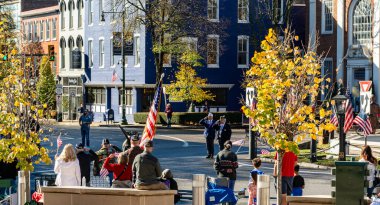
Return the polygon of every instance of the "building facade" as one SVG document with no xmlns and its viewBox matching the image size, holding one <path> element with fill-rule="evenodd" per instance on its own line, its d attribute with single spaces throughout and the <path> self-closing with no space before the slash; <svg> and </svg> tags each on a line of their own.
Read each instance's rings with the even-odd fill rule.
<svg viewBox="0 0 380 205">
<path fill-rule="evenodd" d="M 59 31 L 60 35 L 59 40 L 59 49 L 58 53 L 60 61 L 59 72 L 58 76 L 59 84 L 62 85 L 63 91 L 61 98 L 57 103 L 59 113 L 62 113 L 63 120 L 79 120 L 80 114 L 78 110 L 83 102 L 84 87 L 83 84 L 88 77 L 85 74 L 84 70 L 85 66 L 84 49 L 84 16 L 83 18 L 84 10 L 84 4 L 85 0 L 61 0 L 59 3 L 60 16 L 59 14 L 59 24 L 60 26 Z"/>
<path fill-rule="evenodd" d="M 353 93 L 357 95 L 359 88 L 359 81 L 372 80 L 377 102 L 380 102 L 379 88 L 380 70 L 380 46 L 379 48 L 380 38 L 379 34 L 380 28 L 380 2 L 372 0 L 349 0 L 345 1 L 333 0 L 307 0 L 308 26 L 307 35 L 310 35 L 312 40 L 319 39 L 319 44 L 318 53 L 326 55 L 323 67 L 323 74 L 330 76 L 335 80 L 343 79 L 344 83 Z"/>
</svg>

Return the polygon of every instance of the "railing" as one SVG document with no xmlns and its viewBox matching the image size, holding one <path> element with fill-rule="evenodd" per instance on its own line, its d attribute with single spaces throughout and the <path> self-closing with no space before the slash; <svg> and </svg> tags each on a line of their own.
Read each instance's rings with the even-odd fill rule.
<svg viewBox="0 0 380 205">
<path fill-rule="evenodd" d="M 208 112 L 226 112 L 227 110 L 227 106 L 210 106 L 210 111 Z M 204 112 L 205 108 L 204 106 L 195 106 L 195 112 Z"/>
</svg>

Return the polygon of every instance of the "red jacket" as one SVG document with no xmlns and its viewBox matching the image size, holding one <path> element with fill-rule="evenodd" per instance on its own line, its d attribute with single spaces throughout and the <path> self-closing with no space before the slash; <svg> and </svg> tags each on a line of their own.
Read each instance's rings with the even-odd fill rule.
<svg viewBox="0 0 380 205">
<path fill-rule="evenodd" d="M 112 164 L 108 162 L 112 159 L 108 157 L 107 157 L 104 163 L 104 168 L 111 172 L 113 172 L 113 178 L 116 179 L 123 171 L 125 167 L 125 165 L 117 164 Z M 126 169 L 122 175 L 117 179 L 120 180 L 132 180 L 132 173 L 127 173 L 132 171 L 127 169 Z"/>
</svg>

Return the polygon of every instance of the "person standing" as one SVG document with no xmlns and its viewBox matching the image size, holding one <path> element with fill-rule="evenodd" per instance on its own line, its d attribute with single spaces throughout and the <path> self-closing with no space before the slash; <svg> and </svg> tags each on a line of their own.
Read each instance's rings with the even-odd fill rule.
<svg viewBox="0 0 380 205">
<path fill-rule="evenodd" d="M 111 172 L 113 172 L 113 175 L 112 188 L 131 188 L 132 183 L 131 182 L 131 177 L 130 179 L 131 174 L 128 173 L 127 166 L 129 162 L 128 163 L 128 158 L 127 153 L 123 152 L 119 154 L 117 162 L 118 163 L 111 163 L 109 162 L 115 158 L 115 154 L 110 154 L 106 159 L 104 163 L 104 168 Z"/>
<path fill-rule="evenodd" d="M 281 182 L 282 186 L 281 188 L 282 198 L 282 205 L 286 205 L 287 204 L 286 199 L 286 197 L 291 195 L 292 191 L 293 183 L 293 179 L 295 174 L 294 172 L 294 168 L 297 163 L 298 158 L 297 157 L 294 153 L 289 151 L 284 153 L 282 161 L 282 167 L 281 172 L 282 178 Z M 277 165 L 278 163 L 277 159 L 278 155 L 276 152 L 275 160 L 276 160 L 274 165 L 273 176 L 277 178 L 277 171 L 278 167 Z"/>
<path fill-rule="evenodd" d="M 232 151 L 231 150 L 232 146 L 232 142 L 228 139 L 224 144 L 224 149 L 219 152 L 216 156 L 214 164 L 214 169 L 216 170 L 218 177 L 228 177 L 229 181 L 229 189 L 234 190 L 235 183 L 236 179 L 236 170 L 238 167 L 237 155 Z"/>
<path fill-rule="evenodd" d="M 370 186 L 367 189 L 367 195 L 370 199 L 372 197 L 372 193 L 374 189 L 374 184 L 376 172 L 377 160 L 373 155 L 371 147 L 367 145 L 366 147 L 365 145 L 361 153 L 361 157 L 359 161 L 360 162 L 368 162 L 367 168 L 369 172 L 369 176 L 368 174 L 367 179 L 368 181 Z"/>
<path fill-rule="evenodd" d="M 57 175 L 55 183 L 58 186 L 80 186 L 81 184 L 81 174 L 79 162 L 76 156 L 74 148 L 72 144 L 66 144 L 63 149 L 62 153 L 58 156 L 58 153 L 55 157 L 55 162 L 54 171 Z"/>
<path fill-rule="evenodd" d="M 231 139 L 232 132 L 231 129 L 230 125 L 227 123 L 226 122 L 226 117 L 221 115 L 220 120 L 218 120 L 215 124 L 215 128 L 218 132 L 217 137 L 219 145 L 219 151 L 223 150 L 224 148 L 224 143 L 229 140 Z"/>
<path fill-rule="evenodd" d="M 90 129 L 90 125 L 92 122 L 91 116 L 89 114 L 88 110 L 86 109 L 83 114 L 79 119 L 79 124 L 81 127 L 82 144 L 87 146 L 88 147 L 90 146 L 89 135 Z"/>
<path fill-rule="evenodd" d="M 171 126 L 172 113 L 173 113 L 172 107 L 170 103 L 169 103 L 166 105 L 165 112 L 167 119 L 167 127 L 170 128 Z"/>
<path fill-rule="evenodd" d="M 80 143 L 76 145 L 76 155 L 79 162 L 81 174 L 81 178 L 85 177 L 86 181 L 86 186 L 90 186 L 90 182 L 91 162 L 94 161 L 94 167 L 98 167 L 98 157 L 96 153 L 92 150 L 88 148 L 84 147 L 85 146 L 81 143 Z M 94 175 L 97 175 L 99 173 L 94 173 Z M 81 185 L 83 186 L 82 182 Z"/>
<path fill-rule="evenodd" d="M 293 185 L 292 196 L 302 196 L 303 194 L 303 190 L 305 186 L 304 178 L 299 174 L 300 165 L 296 165 L 294 168 L 295 175 L 293 181 Z"/>
<path fill-rule="evenodd" d="M 148 141 L 144 143 L 144 152 L 136 156 L 134 160 L 132 168 L 133 172 L 133 183 L 135 188 L 139 190 L 167 190 L 168 188 L 164 183 L 160 182 L 161 170 L 160 164 L 157 158 L 152 155 L 153 149 L 153 141 Z"/>
<path fill-rule="evenodd" d="M 209 112 L 208 116 L 200 120 L 199 124 L 203 125 L 205 129 L 204 130 L 204 135 L 206 139 L 207 150 L 208 154 L 205 158 L 209 158 L 213 159 L 214 155 L 214 148 L 215 130 L 215 126 L 214 126 L 216 121 L 214 120 L 213 119 L 213 114 Z"/>
<path fill-rule="evenodd" d="M 369 115 L 372 128 L 372 134 L 375 134 L 377 128 L 378 129 L 380 128 L 378 118 L 380 114 L 380 109 L 379 105 L 375 102 L 375 97 L 373 94 L 371 97 L 370 111 L 370 115 Z"/>
<path fill-rule="evenodd" d="M 132 178 L 132 165 L 136 156 L 142 153 L 143 153 L 143 149 L 139 146 L 140 142 L 140 139 L 138 134 L 136 134 L 131 137 L 131 148 L 130 148 L 126 151 L 128 156 L 128 160 L 127 173 L 131 174 L 128 177 Z"/>
<path fill-rule="evenodd" d="M 110 143 L 109 139 L 105 138 L 102 142 L 102 148 L 95 153 L 97 154 L 99 159 L 99 163 L 100 167 L 103 167 L 103 165 L 107 157 L 111 154 L 118 152 L 122 152 L 122 150 L 116 146 L 115 146 L 111 144 Z M 112 172 L 109 172 L 108 176 L 109 178 L 110 186 L 112 186 L 113 174 Z M 114 163 L 114 159 L 111 159 L 111 163 Z"/>
<path fill-rule="evenodd" d="M 81 115 L 82 114 L 85 112 L 85 109 L 82 103 L 81 102 L 79 109 L 78 107 L 78 113 L 79 111 Z"/>
</svg>

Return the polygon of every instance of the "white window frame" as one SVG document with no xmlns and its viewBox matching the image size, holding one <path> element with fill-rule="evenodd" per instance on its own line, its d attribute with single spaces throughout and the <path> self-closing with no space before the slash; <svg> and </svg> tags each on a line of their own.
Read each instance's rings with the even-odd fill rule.
<svg viewBox="0 0 380 205">
<path fill-rule="evenodd" d="M 334 26 L 334 16 L 333 18 L 334 1 L 332 0 L 322 0 L 322 4 L 321 9 L 322 9 L 321 13 L 321 31 L 322 29 L 321 33 L 324 34 L 333 34 Z M 327 4 L 326 6 L 326 1 L 330 1 L 331 3 L 331 14 L 330 12 L 331 18 L 331 30 L 326 30 L 326 22 L 327 20 L 325 16 L 329 14 L 326 14 L 326 10 Z"/>
<path fill-rule="evenodd" d="M 35 42 L 39 41 L 38 36 L 38 28 L 37 21 L 34 21 L 33 24 L 33 41 Z"/>
<path fill-rule="evenodd" d="M 141 39 L 139 34 L 135 34 L 134 37 L 134 46 L 135 44 L 134 49 L 135 54 L 134 57 L 134 67 L 140 67 L 141 65 Z"/>
<path fill-rule="evenodd" d="M 220 58 L 219 60 L 220 56 L 219 57 L 220 53 L 219 48 L 220 50 L 220 44 L 219 35 L 208 35 L 207 38 L 207 60 L 206 58 L 207 63 L 207 67 L 210 68 L 219 68 Z M 216 48 L 216 64 L 208 64 L 208 55 L 209 57 L 208 53 L 209 53 L 208 49 L 208 45 L 209 39 L 216 39 L 217 43 Z"/>
<path fill-rule="evenodd" d="M 325 67 L 325 63 L 326 61 L 331 62 L 331 71 L 333 71 L 334 67 L 334 62 L 332 57 L 328 57 L 324 59 L 321 69 L 321 78 L 323 79 L 325 79 L 325 74 L 326 76 L 325 69 L 326 71 Z M 321 100 L 324 100 L 327 93 L 321 93 Z M 326 81 L 324 80 L 322 82 L 322 89 L 324 89 L 325 84 L 326 86 Z M 332 77 L 334 76 L 330 76 L 332 82 Z M 330 90 L 330 87 L 329 88 Z"/>
<path fill-rule="evenodd" d="M 238 0 L 238 16 L 237 15 L 238 19 L 238 23 L 249 23 L 249 0 Z M 245 9 L 245 11 L 247 14 L 246 13 L 247 19 L 245 20 L 239 19 L 239 15 L 240 17 L 239 13 L 240 9 Z M 247 4 L 245 8 L 244 7 L 240 7 L 239 4 L 240 6 L 239 2 L 242 1 L 247 1 Z"/>
<path fill-rule="evenodd" d="M 93 0 L 89 0 L 88 7 L 89 7 L 88 9 L 89 13 L 88 11 L 89 14 L 88 19 L 88 24 L 89 26 L 93 25 L 93 13 L 94 15 L 93 8 Z"/>
<path fill-rule="evenodd" d="M 280 19 L 278 23 L 279 24 L 283 24 L 284 10 L 285 5 L 284 0 L 274 0 L 276 1 L 280 1 L 281 5 L 280 6 Z M 275 7 L 274 9 L 272 4 L 272 8 L 275 13 Z M 274 21 L 273 24 L 275 23 Z M 273 2 L 272 3 L 273 5 Z"/>
<path fill-rule="evenodd" d="M 244 35 L 240 35 L 238 36 L 237 47 L 237 60 L 238 68 L 248 68 L 249 66 L 249 36 Z M 246 54 L 246 64 L 239 64 L 239 54 L 245 52 Z M 245 51 L 240 51 L 239 48 L 239 44 L 241 40 L 247 41 L 246 42 L 247 50 Z"/>
<path fill-rule="evenodd" d="M 44 40 L 44 33 L 45 35 L 44 28 L 44 21 L 41 20 L 39 24 L 39 31 L 40 33 L 39 40 L 42 41 Z"/>
<path fill-rule="evenodd" d="M 52 20 L 52 39 L 55 40 L 56 40 L 57 36 L 57 20 L 58 19 L 54 18 Z"/>
<path fill-rule="evenodd" d="M 89 39 L 88 42 L 88 50 L 89 66 L 91 68 L 93 68 L 94 65 L 93 60 L 94 60 L 93 56 L 94 58 L 93 53 L 93 39 Z"/>
<path fill-rule="evenodd" d="M 50 19 L 48 19 L 44 22 L 46 23 L 45 26 L 45 41 L 50 41 L 50 34 L 51 36 L 50 31 L 50 27 L 51 27 L 50 23 Z"/>
<path fill-rule="evenodd" d="M 61 4 L 61 6 L 60 10 L 61 10 L 60 14 L 61 18 L 60 20 L 61 20 L 60 24 L 61 30 L 64 30 L 66 25 L 65 22 L 65 14 L 66 6 L 63 4 Z M 61 8 L 63 7 L 64 9 Z"/>
<path fill-rule="evenodd" d="M 83 0 L 79 1 L 78 2 L 78 6 L 77 4 L 78 10 L 78 28 L 82 28 L 83 26 L 83 10 L 82 6 L 83 2 L 82 2 Z"/>
<path fill-rule="evenodd" d="M 28 22 L 28 41 L 31 42 L 32 40 L 32 34 L 33 36 L 32 31 L 32 23 L 30 22 Z"/>
<path fill-rule="evenodd" d="M 364 10 L 371 16 L 370 21 L 371 22 L 358 22 L 361 24 L 362 28 L 371 28 L 371 30 L 369 31 L 359 30 L 355 30 L 355 25 L 356 23 L 355 18 L 358 18 L 355 16 L 355 12 L 357 8 L 362 2 L 362 4 L 366 3 L 364 1 L 366 0 L 360 0 L 350 8 L 349 17 L 349 44 L 354 45 L 364 45 L 370 48 L 374 45 L 372 45 L 373 39 L 373 32 L 374 26 L 373 28 L 374 20 L 374 14 L 372 9 L 371 2 L 372 1 L 368 0 L 369 5 L 365 5 L 369 7 L 369 9 Z M 364 39 L 363 37 L 366 33 L 369 34 L 368 38 Z M 355 37 L 360 37 L 360 39 L 355 39 Z M 359 16 L 359 19 L 362 17 L 363 20 L 363 17 L 364 16 Z M 362 13 L 363 14 L 363 9 L 362 11 L 361 9 Z"/>
<path fill-rule="evenodd" d="M 74 16 L 73 12 L 74 8 L 74 4 L 72 2 L 69 7 L 69 29 L 73 29 L 74 27 Z"/>
<path fill-rule="evenodd" d="M 104 68 L 105 66 L 105 53 L 104 38 L 99 38 L 99 45 L 98 43 L 99 47 L 98 46 L 99 53 L 99 68 Z"/>
<path fill-rule="evenodd" d="M 115 60 L 113 50 L 113 46 L 114 48 L 113 43 L 113 37 L 111 37 L 110 40 L 110 67 L 113 68 L 115 67 Z"/>
<path fill-rule="evenodd" d="M 62 46 L 61 48 L 60 46 L 61 56 L 61 60 L 60 58 L 61 64 L 61 69 L 65 69 L 66 65 L 66 61 L 65 63 L 66 57 L 65 52 L 66 48 L 65 50 L 66 47 Z"/>
<path fill-rule="evenodd" d="M 104 1 L 103 0 L 99 0 L 99 5 L 98 3 L 99 11 L 99 16 L 98 14 L 99 18 L 99 24 L 100 24 L 104 23 L 101 21 L 102 16 L 101 18 L 102 14 L 101 16 L 103 9 L 104 5 Z"/>
<path fill-rule="evenodd" d="M 220 7 L 219 0 L 212 0 L 215 1 L 216 5 L 216 11 L 215 18 L 210 18 L 209 15 L 209 6 L 210 8 L 209 3 L 207 0 L 207 17 L 209 21 L 215 22 L 219 22 L 219 11 Z"/>
</svg>

